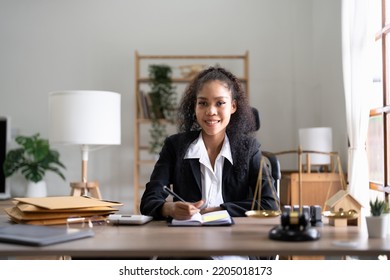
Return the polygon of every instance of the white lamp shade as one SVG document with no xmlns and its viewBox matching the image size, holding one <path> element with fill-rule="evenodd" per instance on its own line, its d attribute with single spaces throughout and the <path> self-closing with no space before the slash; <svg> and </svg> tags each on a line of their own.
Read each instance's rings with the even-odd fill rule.
<svg viewBox="0 0 390 280">
<path fill-rule="evenodd" d="M 299 143 L 302 150 L 314 151 L 323 152 L 332 152 L 333 147 L 332 146 L 332 128 L 328 127 L 315 127 L 311 128 L 305 128 L 299 129 Z M 331 159 L 330 155 L 325 155 L 310 153 L 309 155 L 311 164 L 316 165 L 326 165 L 330 164 L 330 159 Z"/>
<path fill-rule="evenodd" d="M 68 144 L 95 145 L 119 145 L 121 142 L 121 115 L 120 94 L 113 92 L 105 91 L 83 90 L 73 90 L 69 91 L 59 91 L 49 93 L 49 139 L 51 143 Z"/>
</svg>

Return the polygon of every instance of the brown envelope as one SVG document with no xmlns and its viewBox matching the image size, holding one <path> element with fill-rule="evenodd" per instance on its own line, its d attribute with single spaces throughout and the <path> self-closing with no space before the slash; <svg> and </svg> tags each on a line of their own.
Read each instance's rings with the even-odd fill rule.
<svg viewBox="0 0 390 280">
<path fill-rule="evenodd" d="M 34 205 L 40 207 L 48 209 L 69 209 L 89 207 L 93 207 L 122 206 L 123 204 L 119 202 L 105 201 L 94 198 L 82 196 L 59 196 L 57 197 L 45 197 L 23 198 L 14 198 L 14 200 Z"/>
<path fill-rule="evenodd" d="M 44 208 L 29 204 L 21 202 L 18 202 L 15 207 L 16 207 L 21 211 L 27 213 L 46 213 L 55 211 L 56 212 L 83 212 L 104 211 L 118 211 L 117 209 L 113 208 L 110 206 L 88 207 L 79 208 L 63 209 L 55 209 L 55 210 Z"/>
<path fill-rule="evenodd" d="M 51 219 L 65 218 L 74 217 L 84 217 L 99 216 L 108 215 L 114 213 L 115 211 L 105 211 L 83 212 L 73 212 L 69 213 L 65 212 L 60 212 L 60 213 L 53 211 L 54 212 L 38 213 L 25 213 L 21 211 L 17 208 L 15 207 L 11 207 L 13 208 L 8 208 L 4 209 L 7 214 L 11 217 L 20 221 L 38 220 Z"/>
</svg>

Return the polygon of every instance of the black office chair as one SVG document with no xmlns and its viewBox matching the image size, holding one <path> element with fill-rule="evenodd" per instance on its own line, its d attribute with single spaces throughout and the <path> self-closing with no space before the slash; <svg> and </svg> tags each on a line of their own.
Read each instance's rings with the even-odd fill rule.
<svg viewBox="0 0 390 280">
<path fill-rule="evenodd" d="M 266 175 L 272 177 L 274 180 L 274 188 L 277 195 L 279 198 L 279 183 L 281 178 L 281 174 L 280 163 L 277 157 L 273 153 L 266 151 L 262 151 L 262 155 L 268 168 L 266 170 L 270 172 Z M 260 128 L 260 116 L 258 111 L 256 108 L 252 107 L 253 114 L 255 118 L 256 128 L 255 132 L 256 130 L 257 132 Z M 278 255 L 274 256 L 262 257 L 257 257 L 260 259 L 264 259 L 269 260 L 278 259 Z"/>
<path fill-rule="evenodd" d="M 277 157 L 273 153 L 266 151 L 262 151 L 262 156 L 263 156 L 270 172 L 268 175 L 271 175 L 274 180 L 274 187 L 279 197 L 279 185 L 281 177 L 281 172 L 280 163 Z M 255 118 L 256 126 L 256 131 L 260 129 L 260 116 L 258 110 L 252 106 L 252 110 Z"/>
</svg>

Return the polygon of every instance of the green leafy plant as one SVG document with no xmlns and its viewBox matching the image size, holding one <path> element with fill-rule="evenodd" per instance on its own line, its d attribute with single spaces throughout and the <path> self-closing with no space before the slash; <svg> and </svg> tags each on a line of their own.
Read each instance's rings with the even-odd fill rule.
<svg viewBox="0 0 390 280">
<path fill-rule="evenodd" d="M 4 176 L 8 177 L 14 174 L 20 170 L 25 179 L 36 183 L 42 180 L 45 175 L 46 171 L 51 171 L 55 173 L 65 180 L 65 177 L 61 171 L 61 168 L 66 168 L 59 159 L 60 155 L 57 151 L 51 149 L 47 139 L 42 139 L 38 133 L 30 137 L 22 136 L 16 137 L 15 142 L 20 145 L 20 147 L 9 151 L 6 156 L 3 166 Z"/>
<path fill-rule="evenodd" d="M 370 201 L 370 211 L 372 216 L 380 216 L 384 213 L 387 208 L 387 204 L 386 201 L 382 200 L 379 200 L 378 197 L 374 200 L 376 201 Z"/>
<path fill-rule="evenodd" d="M 166 126 L 166 122 L 174 123 L 177 103 L 177 94 L 172 84 L 172 78 L 171 80 L 172 71 L 171 67 L 167 65 L 162 64 L 160 65 L 149 65 L 149 74 L 151 91 L 149 93 L 151 102 L 150 107 L 152 125 L 149 131 L 151 138 L 149 151 L 154 154 L 158 154 L 160 151 L 167 135 Z"/>
</svg>

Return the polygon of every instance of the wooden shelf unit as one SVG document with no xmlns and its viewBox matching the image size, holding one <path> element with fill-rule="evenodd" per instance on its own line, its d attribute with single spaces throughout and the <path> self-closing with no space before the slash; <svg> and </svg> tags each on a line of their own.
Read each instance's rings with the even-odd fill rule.
<svg viewBox="0 0 390 280">
<path fill-rule="evenodd" d="M 141 126 L 150 125 L 151 119 L 145 119 L 141 114 L 140 102 L 139 104 L 141 87 L 149 85 L 150 80 L 147 76 L 147 66 L 154 64 L 166 64 L 171 66 L 173 70 L 172 80 L 173 84 L 182 85 L 186 86 L 192 79 L 183 77 L 176 71 L 178 66 L 183 65 L 202 64 L 213 65 L 217 64 L 233 72 L 240 80 L 245 88 L 247 94 L 249 95 L 249 54 L 247 51 L 242 55 L 140 55 L 136 50 L 134 59 L 135 67 L 135 108 L 134 139 L 134 164 L 133 213 L 139 213 L 139 206 L 141 197 L 146 183 L 141 182 L 141 167 L 149 168 L 151 173 L 155 160 L 142 158 L 141 151 L 147 154 L 148 150 L 147 144 L 150 139 L 141 139 Z M 234 68 L 228 67 L 229 63 L 233 63 Z M 177 93 L 180 97 L 180 92 Z M 236 72 L 241 71 L 241 73 Z"/>
</svg>

